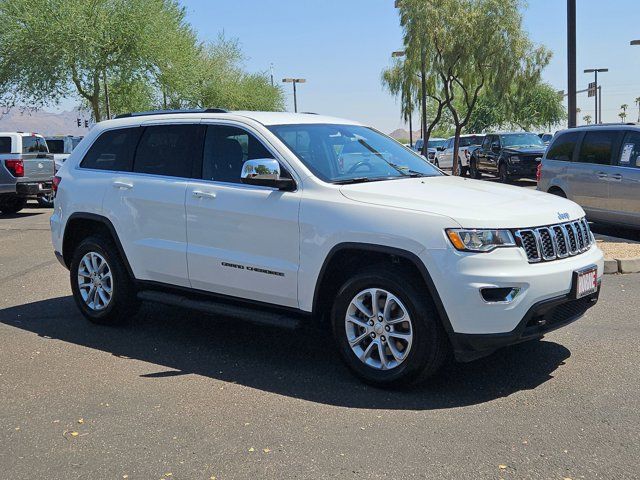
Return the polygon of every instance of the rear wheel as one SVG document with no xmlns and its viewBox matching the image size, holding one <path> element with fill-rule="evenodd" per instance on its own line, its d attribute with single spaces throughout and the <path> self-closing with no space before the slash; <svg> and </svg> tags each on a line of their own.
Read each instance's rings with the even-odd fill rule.
<svg viewBox="0 0 640 480">
<path fill-rule="evenodd" d="M 564 191 L 559 188 L 553 188 L 548 191 L 548 193 L 564 198 L 568 198 L 567 197 Z"/>
<path fill-rule="evenodd" d="M 139 305 L 136 295 L 136 289 L 113 242 L 109 239 L 99 236 L 95 236 L 84 239 L 75 250 L 70 267 L 70 279 L 74 300 L 84 316 L 90 321 L 98 324 L 113 325 L 125 323 L 130 317 L 136 313 Z"/>
<path fill-rule="evenodd" d="M 472 158 L 470 162 L 469 171 L 470 177 L 475 179 L 479 179 L 483 176 L 482 175 L 478 169 L 477 166 L 477 160 Z"/>
<path fill-rule="evenodd" d="M 27 203 L 27 199 L 25 198 L 14 196 L 9 196 L 7 197 L 0 198 L 0 212 L 7 214 L 13 214 L 18 212 L 24 208 Z"/>
<path fill-rule="evenodd" d="M 401 270 L 373 267 L 358 274 L 347 281 L 338 292 L 331 315 L 334 335 L 341 356 L 353 373 L 365 382 L 381 387 L 390 387 L 419 382 L 435 374 L 448 358 L 449 344 L 430 299 L 409 282 Z"/>
</svg>

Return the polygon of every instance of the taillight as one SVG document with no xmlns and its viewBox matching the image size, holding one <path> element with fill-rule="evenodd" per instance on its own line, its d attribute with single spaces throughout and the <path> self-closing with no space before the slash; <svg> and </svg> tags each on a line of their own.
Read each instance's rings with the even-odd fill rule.
<svg viewBox="0 0 640 480">
<path fill-rule="evenodd" d="M 10 159 L 5 161 L 5 165 L 7 169 L 14 177 L 24 177 L 24 165 L 23 160 L 19 159 Z"/>
<path fill-rule="evenodd" d="M 536 181 L 539 182 L 541 178 L 541 176 L 542 162 L 538 163 L 536 171 Z"/>
<path fill-rule="evenodd" d="M 56 176 L 53 177 L 52 188 L 55 196 L 56 192 L 57 194 L 59 184 L 60 184 L 62 179 L 61 177 L 56 175 Z"/>
</svg>

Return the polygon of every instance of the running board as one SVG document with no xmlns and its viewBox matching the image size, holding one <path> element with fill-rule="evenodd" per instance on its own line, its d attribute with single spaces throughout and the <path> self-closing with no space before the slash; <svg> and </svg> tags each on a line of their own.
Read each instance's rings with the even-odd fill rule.
<svg viewBox="0 0 640 480">
<path fill-rule="evenodd" d="M 138 298 L 142 300 L 189 309 L 201 311 L 210 314 L 230 318 L 239 319 L 250 322 L 264 325 L 290 329 L 298 329 L 301 325 L 301 319 L 294 314 L 280 313 L 249 306 L 234 305 L 205 299 L 196 299 L 181 295 L 153 290 L 143 290 L 138 293 Z"/>
</svg>

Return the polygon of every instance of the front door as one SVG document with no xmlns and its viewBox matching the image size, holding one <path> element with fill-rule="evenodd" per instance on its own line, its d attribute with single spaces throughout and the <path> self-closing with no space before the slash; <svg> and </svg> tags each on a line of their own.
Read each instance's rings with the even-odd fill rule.
<svg viewBox="0 0 640 480">
<path fill-rule="evenodd" d="M 614 209 L 615 221 L 640 228 L 640 133 L 634 131 L 627 133 L 622 143 L 619 155 L 614 163 L 618 166 L 611 176 L 615 175 L 609 186 L 610 190 L 610 200 L 611 204 Z"/>
<path fill-rule="evenodd" d="M 236 297 L 298 308 L 297 283 L 299 260 L 299 227 L 298 222 L 301 191 L 286 192 L 271 188 L 241 184 L 240 177 L 243 162 L 249 159 L 277 158 L 258 138 L 257 134 L 235 125 L 209 124 L 207 128 L 201 175 L 189 183 L 186 194 L 188 249 L 187 257 L 190 281 L 193 288 Z"/>
</svg>

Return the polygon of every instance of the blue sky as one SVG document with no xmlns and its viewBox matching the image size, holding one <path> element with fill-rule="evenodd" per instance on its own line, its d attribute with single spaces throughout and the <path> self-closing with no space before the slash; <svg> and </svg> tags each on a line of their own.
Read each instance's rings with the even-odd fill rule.
<svg viewBox="0 0 640 480">
<path fill-rule="evenodd" d="M 188 19 L 203 40 L 214 40 L 221 31 L 228 37 L 238 38 L 247 57 L 246 68 L 253 71 L 267 71 L 273 62 L 276 81 L 292 75 L 307 78 L 309 82 L 299 87 L 299 109 L 362 120 L 387 132 L 403 126 L 395 100 L 382 90 L 380 83 L 380 71 L 390 63 L 390 53 L 402 46 L 401 31 L 393 0 L 181 0 L 188 12 Z M 596 66 L 609 68 L 611 72 L 602 74 L 604 121 L 617 121 L 621 103 L 629 103 L 628 120 L 635 120 L 638 113 L 633 100 L 640 95 L 640 46 L 630 47 L 629 40 L 640 37 L 640 0 L 578 0 L 578 88 L 584 88 L 593 77 L 582 73 L 582 69 Z M 554 52 L 552 63 L 544 72 L 544 78 L 558 89 L 566 89 L 566 2 L 562 0 L 531 0 L 524 13 L 525 27 L 534 41 L 545 45 Z M 586 113 L 593 115 L 593 102 L 583 94 L 579 96 L 580 118 Z M 289 108 L 293 108 L 292 94 L 287 84 Z"/>
</svg>

